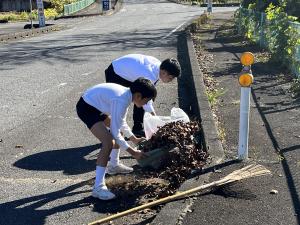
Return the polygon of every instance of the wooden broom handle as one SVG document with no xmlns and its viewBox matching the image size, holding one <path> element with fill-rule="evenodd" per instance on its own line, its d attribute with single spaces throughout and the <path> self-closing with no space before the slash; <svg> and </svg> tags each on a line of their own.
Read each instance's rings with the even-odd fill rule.
<svg viewBox="0 0 300 225">
<path fill-rule="evenodd" d="M 195 188 L 190 189 L 186 191 L 181 192 L 177 192 L 176 194 L 166 197 L 156 200 L 152 202 L 147 203 L 143 205 L 135 207 L 125 211 L 112 215 L 102 219 L 97 220 L 93 222 L 89 223 L 89 225 L 96 225 L 116 219 L 141 210 L 148 208 L 167 202 L 174 200 L 178 198 L 192 194 L 211 187 L 214 187 L 223 182 L 223 179 L 205 185 L 199 186 Z"/>
</svg>

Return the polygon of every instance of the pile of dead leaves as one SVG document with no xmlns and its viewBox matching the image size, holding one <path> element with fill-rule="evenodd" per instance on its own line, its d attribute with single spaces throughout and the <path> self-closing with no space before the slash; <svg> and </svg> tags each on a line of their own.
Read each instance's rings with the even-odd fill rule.
<svg viewBox="0 0 300 225">
<path fill-rule="evenodd" d="M 163 163 L 156 171 L 156 176 L 169 181 L 169 188 L 173 190 L 177 189 L 181 183 L 185 181 L 190 174 L 192 170 L 201 169 L 205 164 L 208 154 L 203 144 L 201 126 L 198 121 L 182 122 L 184 121 L 177 121 L 175 122 L 168 123 L 158 129 L 158 130 L 142 147 L 143 152 L 148 152 L 159 148 L 163 150 L 169 149 L 168 154 L 164 159 Z"/>
</svg>

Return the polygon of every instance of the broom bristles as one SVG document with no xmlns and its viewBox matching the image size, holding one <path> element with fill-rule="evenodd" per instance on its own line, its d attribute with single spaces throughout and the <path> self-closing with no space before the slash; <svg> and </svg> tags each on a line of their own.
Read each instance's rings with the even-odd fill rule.
<svg viewBox="0 0 300 225">
<path fill-rule="evenodd" d="M 241 169 L 237 170 L 226 176 L 222 179 L 220 180 L 218 185 L 222 185 L 233 182 L 248 178 L 266 175 L 271 174 L 270 170 L 269 170 L 264 167 L 265 166 L 252 164 L 253 165 L 249 165 Z"/>
<path fill-rule="evenodd" d="M 249 165 L 239 170 L 235 171 L 218 181 L 215 181 L 211 183 L 207 184 L 179 193 L 151 202 L 145 204 L 110 216 L 93 222 L 88 224 L 91 225 L 102 224 L 102 223 L 119 218 L 132 213 L 139 211 L 143 209 L 152 207 L 159 204 L 165 203 L 178 198 L 180 197 L 187 196 L 192 194 L 209 188 L 216 187 L 231 183 L 243 179 L 270 174 L 271 172 L 264 167 L 260 165 Z"/>
</svg>

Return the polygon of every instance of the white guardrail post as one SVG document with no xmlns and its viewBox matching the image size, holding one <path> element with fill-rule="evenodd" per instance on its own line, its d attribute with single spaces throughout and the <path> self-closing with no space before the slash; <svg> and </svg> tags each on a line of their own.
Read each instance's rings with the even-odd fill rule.
<svg viewBox="0 0 300 225">
<path fill-rule="evenodd" d="M 250 52 L 244 52 L 241 56 L 240 60 L 243 66 L 243 68 L 239 76 L 239 83 L 241 86 L 240 109 L 240 118 L 239 131 L 238 154 L 238 159 L 241 160 L 247 160 L 248 158 L 248 148 L 249 126 L 249 121 L 250 101 L 251 85 L 253 82 L 253 77 L 251 69 L 251 66 L 254 62 L 254 55 Z"/>
</svg>

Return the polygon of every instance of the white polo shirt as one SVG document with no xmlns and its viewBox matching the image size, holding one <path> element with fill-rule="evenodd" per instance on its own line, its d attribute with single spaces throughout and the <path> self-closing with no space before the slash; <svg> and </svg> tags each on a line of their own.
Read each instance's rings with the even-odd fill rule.
<svg viewBox="0 0 300 225">
<path fill-rule="evenodd" d="M 146 78 L 150 80 L 153 84 L 156 84 L 159 79 L 159 73 L 161 62 L 161 61 L 154 57 L 146 55 L 138 54 L 128 54 L 112 61 L 113 68 L 115 73 L 126 80 L 133 82 L 140 77 Z M 144 110 L 148 112 L 154 112 L 153 104 L 152 100 L 147 103 L 147 104 L 143 106 Z"/>
<path fill-rule="evenodd" d="M 122 131 L 127 138 L 133 135 L 133 134 L 126 121 L 126 118 L 129 106 L 132 102 L 132 94 L 129 88 L 113 83 L 102 83 L 94 86 L 88 89 L 82 96 L 85 102 L 94 107 L 100 111 L 106 114 L 111 116 L 111 120 L 110 129 L 112 135 L 116 142 L 120 147 L 120 149 L 125 150 L 130 146 L 125 140 L 119 131 Z"/>
</svg>

